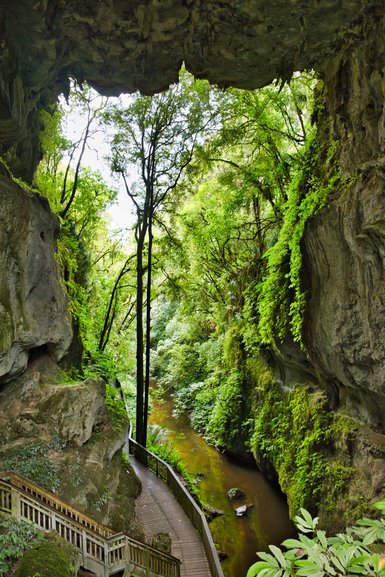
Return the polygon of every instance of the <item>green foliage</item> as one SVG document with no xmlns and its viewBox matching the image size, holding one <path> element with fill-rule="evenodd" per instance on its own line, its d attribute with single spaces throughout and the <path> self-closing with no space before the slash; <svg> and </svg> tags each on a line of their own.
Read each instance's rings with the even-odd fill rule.
<svg viewBox="0 0 385 577">
<path fill-rule="evenodd" d="M 0 520 L 0 575 L 5 576 L 10 571 L 17 561 L 31 545 L 35 541 L 41 542 L 42 537 L 42 533 L 29 524 L 17 521 L 13 518 L 6 520 Z"/>
<path fill-rule="evenodd" d="M 112 422 L 114 427 L 118 430 L 123 430 L 127 426 L 129 422 L 129 418 L 127 412 L 124 400 L 121 395 L 121 391 L 108 384 L 106 386 L 106 405 L 109 412 L 112 418 Z"/>
<path fill-rule="evenodd" d="M 183 462 L 180 454 L 171 441 L 165 441 L 165 434 L 164 430 L 157 426 L 150 426 L 147 439 L 148 449 L 150 451 L 166 462 L 178 473 L 179 473 L 188 484 L 190 489 L 194 491 L 192 482 L 192 478 Z"/>
<path fill-rule="evenodd" d="M 78 555 L 74 547 L 59 537 L 56 533 L 53 532 L 33 543 L 31 547 L 25 552 L 17 567 L 15 573 L 15 577 L 51 577 L 55 574 L 55 577 L 75 577 L 76 564 Z"/>
<path fill-rule="evenodd" d="M 59 485 L 59 464 L 49 458 L 49 449 L 52 448 L 43 441 L 28 444 L 20 448 L 16 448 L 1 457 L 1 468 L 4 470 L 14 471 L 42 487 L 52 491 L 56 490 Z"/>
<path fill-rule="evenodd" d="M 312 518 L 308 511 L 302 508 L 301 515 L 296 517 L 295 521 L 300 533 L 297 539 L 288 539 L 283 542 L 286 552 L 275 546 L 269 546 L 270 553 L 259 552 L 260 561 L 251 566 L 246 577 L 284 577 L 305 576 L 313 577 L 366 575 L 375 576 L 385 576 L 385 561 L 384 554 L 373 553 L 373 544 L 380 544 L 383 551 L 385 547 L 385 522 L 383 518 L 378 520 L 364 519 L 359 520 L 355 526 L 348 528 L 346 532 L 332 537 L 327 537 L 324 531 L 317 529 L 318 518 Z M 376 505 L 385 514 L 385 502 L 383 501 Z"/>
<path fill-rule="evenodd" d="M 86 253 L 81 241 L 75 238 L 67 227 L 63 227 L 58 240 L 58 248 L 57 259 L 62 271 L 65 286 L 70 299 L 70 303 L 69 310 L 73 318 L 84 327 L 88 324 L 88 318 L 86 306 L 86 296 L 84 287 L 82 282 L 85 272 L 88 267 Z"/>
<path fill-rule="evenodd" d="M 266 252 L 264 256 L 267 262 L 263 278 L 256 288 L 259 334 L 260 343 L 273 345 L 276 340 L 282 341 L 289 329 L 295 341 L 301 342 L 303 316 L 306 298 L 301 285 L 302 252 L 301 243 L 306 223 L 323 208 L 331 191 L 335 190 L 341 180 L 337 170 L 329 179 L 327 186 L 322 185 L 321 181 L 315 177 L 318 144 L 317 133 L 313 129 L 313 134 L 308 138 L 304 159 L 304 163 L 291 181 L 288 193 L 288 199 L 282 209 L 282 226 L 279 231 L 277 240 Z"/>
<path fill-rule="evenodd" d="M 207 438 L 215 445 L 222 448 L 231 447 L 240 435 L 242 422 L 242 376 L 238 371 L 233 371 L 228 375 L 220 385 L 210 417 L 206 431 Z"/>
</svg>

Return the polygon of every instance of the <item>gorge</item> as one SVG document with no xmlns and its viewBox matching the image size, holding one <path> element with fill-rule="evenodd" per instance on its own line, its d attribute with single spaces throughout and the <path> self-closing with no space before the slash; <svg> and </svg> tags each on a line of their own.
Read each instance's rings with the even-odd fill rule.
<svg viewBox="0 0 385 577">
<path fill-rule="evenodd" d="M 42 433 L 45 407 L 56 399 L 53 412 L 63 416 L 60 431 L 67 446 L 98 452 L 96 460 L 112 462 L 124 444 L 98 447 L 100 429 L 105 425 L 101 383 L 92 381 L 86 393 L 80 384 L 79 397 L 94 408 L 91 421 L 82 432 L 66 429 L 63 415 L 67 414 L 54 389 L 43 392 L 42 381 L 55 386 L 56 364 L 67 367 L 78 364 L 79 341 L 56 253 L 60 224 L 45 198 L 33 189 L 36 170 L 41 156 L 42 111 L 50 110 L 61 93 L 68 95 L 70 79 L 85 82 L 106 96 L 139 90 L 148 96 L 166 89 L 177 77 L 183 62 L 190 73 L 220 86 L 254 90 L 277 80 L 283 89 L 297 71 L 314 70 L 324 87 L 317 86 L 313 121 L 319 129 L 298 189 L 304 198 L 316 189 L 327 191 L 324 203 L 305 221 L 299 242 L 301 261 L 298 283 L 306 296 L 300 339 L 288 328 L 282 338 L 262 343 L 258 352 L 246 351 L 237 334 L 227 338 L 246 369 L 241 392 L 244 422 L 252 420 L 254 428 L 245 440 L 241 434 L 220 448 L 236 453 L 251 449 L 264 474 L 278 481 L 288 497 L 292 515 L 298 511 L 300 451 L 290 454 L 294 468 L 287 468 L 280 458 L 289 461 L 276 430 L 268 425 L 276 415 L 287 437 L 293 436 L 296 448 L 320 434 L 318 449 L 333 471 L 332 486 L 317 487 L 306 503 L 328 530 L 339 530 L 367 511 L 372 503 L 385 497 L 385 298 L 384 271 L 385 239 L 385 109 L 384 46 L 385 9 L 379 0 L 275 1 L 132 0 L 69 1 L 61 0 L 4 0 L 0 5 L 1 55 L 0 82 L 0 263 L 1 278 L 0 295 L 0 469 L 9 457 L 6 452 L 22 445 L 31 433 L 44 436 L 48 451 L 55 452 L 52 424 Z M 99 484 L 110 493 L 117 491 L 117 482 L 103 479 Z M 77 492 L 76 478 L 68 478 L 68 496 Z M 80 400 L 75 419 L 86 421 Z M 138 488 L 135 480 L 126 499 L 133 498 Z M 18 406 L 21 398 L 27 398 L 30 408 Z M 286 261 L 282 262 L 283 278 L 288 274 Z M 140 531 L 132 520 L 131 532 Z M 9 415 L 19 424 L 11 427 Z M 67 403 L 77 405 L 76 395 Z"/>
</svg>

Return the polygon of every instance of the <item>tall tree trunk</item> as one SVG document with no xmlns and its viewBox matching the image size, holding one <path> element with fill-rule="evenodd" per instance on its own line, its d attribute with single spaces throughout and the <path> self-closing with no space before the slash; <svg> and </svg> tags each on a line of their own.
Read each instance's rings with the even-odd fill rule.
<svg viewBox="0 0 385 577">
<path fill-rule="evenodd" d="M 143 431 L 143 446 L 146 446 L 147 440 L 148 406 L 149 402 L 150 369 L 150 356 L 151 334 L 151 295 L 152 273 L 152 252 L 153 236 L 152 232 L 153 218 L 153 212 L 151 208 L 149 216 L 148 243 L 147 268 L 146 309 L 146 331 L 145 354 L 145 370 L 144 393 L 144 408 Z"/>
<path fill-rule="evenodd" d="M 144 436 L 143 423 L 144 377 L 144 344 L 143 313 L 143 255 L 145 232 L 142 228 L 139 234 L 137 249 L 136 275 L 137 279 L 136 296 L 136 390 L 137 394 L 136 411 L 136 440 L 140 445 L 145 441 Z"/>
</svg>

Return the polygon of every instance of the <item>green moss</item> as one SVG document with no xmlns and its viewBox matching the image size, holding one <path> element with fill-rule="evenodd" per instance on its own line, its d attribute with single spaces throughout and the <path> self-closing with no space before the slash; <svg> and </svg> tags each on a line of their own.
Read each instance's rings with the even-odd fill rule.
<svg viewBox="0 0 385 577">
<path fill-rule="evenodd" d="M 207 438 L 216 446 L 222 448 L 231 448 L 238 437 L 240 436 L 242 424 L 242 375 L 234 369 L 227 377 L 223 378 L 218 391 L 215 402 L 206 431 Z"/>
<path fill-rule="evenodd" d="M 77 552 L 73 547 L 63 540 L 56 534 L 52 533 L 43 540 L 38 542 L 27 551 L 19 563 L 15 573 L 15 577 L 73 577 L 76 573 Z"/>
<path fill-rule="evenodd" d="M 291 517 L 297 514 L 302 506 L 316 512 L 321 503 L 326 507 L 339 495 L 345 492 L 353 475 L 353 469 L 341 463 L 330 461 L 334 439 L 337 433 L 334 427 L 333 415 L 328 409 L 324 395 L 318 392 L 314 393 L 307 386 L 298 386 L 285 394 L 273 380 L 266 386 L 256 389 L 254 430 L 251 441 L 251 447 L 257 461 L 267 460 L 274 465 L 278 475 L 281 488 L 287 494 Z"/>
<path fill-rule="evenodd" d="M 241 337 L 239 333 L 238 327 L 236 324 L 232 324 L 227 331 L 224 338 L 223 345 L 223 354 L 224 360 L 228 367 L 232 368 L 239 364 L 242 356 L 241 343 Z"/>
</svg>

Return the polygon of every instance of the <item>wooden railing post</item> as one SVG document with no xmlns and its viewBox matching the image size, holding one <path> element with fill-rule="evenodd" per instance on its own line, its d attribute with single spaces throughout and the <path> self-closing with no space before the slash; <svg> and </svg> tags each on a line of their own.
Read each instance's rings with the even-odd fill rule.
<svg viewBox="0 0 385 577">
<path fill-rule="evenodd" d="M 15 488 L 11 486 L 11 498 L 12 516 L 15 517 L 19 522 L 21 518 L 20 500 L 20 496 L 19 493 Z"/>
<path fill-rule="evenodd" d="M 104 577 L 109 577 L 109 547 L 108 543 L 104 543 Z"/>
<path fill-rule="evenodd" d="M 144 555 L 145 564 L 146 568 L 146 577 L 148 576 L 151 571 L 149 570 L 151 567 L 151 551 L 147 550 L 145 550 Z"/>
<path fill-rule="evenodd" d="M 83 528 L 82 533 L 82 562 L 83 566 L 85 565 L 87 557 L 87 535 L 85 530 Z"/>
<path fill-rule="evenodd" d="M 55 512 L 52 512 L 50 516 L 50 527 L 52 531 L 56 531 L 56 517 Z"/>
</svg>

